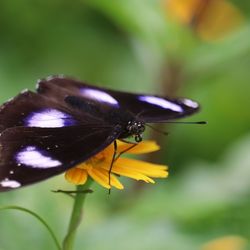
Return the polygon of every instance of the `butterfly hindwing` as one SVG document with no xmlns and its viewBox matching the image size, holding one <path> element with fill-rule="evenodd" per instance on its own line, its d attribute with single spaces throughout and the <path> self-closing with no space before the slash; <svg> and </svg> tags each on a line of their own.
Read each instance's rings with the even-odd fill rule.
<svg viewBox="0 0 250 250">
<path fill-rule="evenodd" d="M 0 191 L 4 191 L 15 188 L 31 184 L 48 178 L 63 172 L 68 169 L 86 160 L 97 153 L 102 150 L 115 140 L 119 136 L 120 130 L 119 126 L 112 128 L 96 128 L 92 126 L 82 126 L 72 126 L 60 128 L 47 128 L 25 127 L 17 127 L 6 129 L 0 136 L 0 153 L 1 157 L 0 166 Z"/>
<path fill-rule="evenodd" d="M 50 177 L 63 172 L 74 165 L 84 161 L 97 153 L 103 149 L 118 137 L 121 129 L 120 127 L 107 125 L 97 117 L 91 115 L 87 112 L 75 108 L 68 104 L 64 100 L 59 101 L 40 94 L 29 91 L 26 91 L 21 93 L 1 106 L 0 109 L 0 174 L 0 191 L 4 191 L 9 189 L 27 185 Z M 86 109 L 89 107 L 86 103 Z"/>
<path fill-rule="evenodd" d="M 199 105 L 195 102 L 189 99 L 172 99 L 155 95 L 139 94 L 135 94 L 111 90 L 92 86 L 76 80 L 62 77 L 52 77 L 41 81 L 38 83 L 38 93 L 53 98 L 59 98 L 63 99 L 67 95 L 56 95 L 56 93 L 64 93 L 67 91 L 68 95 L 81 96 L 81 97 L 94 102 L 101 106 L 105 110 L 107 106 L 111 109 L 118 109 L 125 110 L 133 114 L 137 118 L 147 123 L 162 122 L 173 119 L 184 117 L 198 111 Z"/>
</svg>

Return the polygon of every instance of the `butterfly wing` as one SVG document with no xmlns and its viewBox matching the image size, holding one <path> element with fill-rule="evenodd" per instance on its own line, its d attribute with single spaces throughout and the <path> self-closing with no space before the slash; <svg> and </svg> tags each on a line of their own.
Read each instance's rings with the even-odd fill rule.
<svg viewBox="0 0 250 250">
<path fill-rule="evenodd" d="M 112 126 L 100 123 L 99 119 L 76 109 L 72 108 L 63 102 L 54 101 L 47 97 L 30 91 L 25 91 L 6 103 L 0 107 L 0 157 L 0 191 L 3 191 L 23 186 L 37 182 L 63 172 L 79 163 L 83 162 L 103 149 L 115 140 L 119 135 L 121 131 L 120 125 Z"/>
<path fill-rule="evenodd" d="M 71 126 L 76 125 L 81 123 L 81 118 L 80 113 L 76 113 L 77 111 L 73 110 L 68 107 L 57 102 L 53 102 L 48 98 L 32 92 L 30 91 L 24 91 L 15 97 L 4 104 L 0 108 L 0 132 L 5 130 L 7 128 L 19 126 L 32 127 L 58 127 Z"/>
<path fill-rule="evenodd" d="M 199 110 L 199 104 L 189 99 L 172 99 L 155 95 L 139 94 L 135 94 L 101 88 L 89 85 L 79 81 L 62 77 L 52 77 L 42 80 L 38 83 L 38 93 L 56 99 L 63 100 L 67 95 L 76 96 L 80 96 L 84 99 L 98 103 L 104 109 L 110 108 L 111 109 L 119 108 L 127 111 L 133 114 L 133 116 L 147 123 L 162 122 L 173 119 L 180 118 L 193 114 Z"/>
<path fill-rule="evenodd" d="M 118 136 L 120 131 L 118 127 L 112 129 L 99 129 L 87 126 L 69 126 L 71 127 L 54 128 L 15 127 L 7 129 L 0 135 L 0 152 L 1 156 L 0 167 L 0 191 L 4 191 L 15 188 L 31 184 L 48 178 L 61 173 L 79 163 L 81 163 L 102 150 L 115 140 Z"/>
</svg>

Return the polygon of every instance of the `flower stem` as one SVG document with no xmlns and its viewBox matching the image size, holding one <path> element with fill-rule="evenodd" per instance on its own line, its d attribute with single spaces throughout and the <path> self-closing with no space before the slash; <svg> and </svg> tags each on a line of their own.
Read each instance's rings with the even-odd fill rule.
<svg viewBox="0 0 250 250">
<path fill-rule="evenodd" d="M 86 195 L 88 193 L 84 193 L 84 190 L 88 189 L 90 182 L 85 183 L 87 184 L 82 185 L 78 185 L 76 189 L 76 193 L 74 199 L 74 203 L 69 225 L 67 234 L 66 235 L 63 242 L 63 250 L 73 250 L 75 238 L 78 226 L 79 226 L 82 218 L 82 209 Z"/>
</svg>

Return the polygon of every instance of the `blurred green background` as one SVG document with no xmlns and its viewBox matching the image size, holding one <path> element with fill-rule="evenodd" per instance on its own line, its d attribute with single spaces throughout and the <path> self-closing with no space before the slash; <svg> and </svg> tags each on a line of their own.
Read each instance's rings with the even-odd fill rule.
<svg viewBox="0 0 250 250">
<path fill-rule="evenodd" d="M 214 21 L 216 13 L 225 14 L 226 10 L 222 8 L 217 11 L 208 9 L 200 14 L 194 26 L 171 17 L 174 12 L 166 2 L 161 0 L 96 0 L 68 1 L 30 0 L 14 1 L 0 0 L 0 101 L 5 101 L 25 88 L 34 89 L 36 80 L 50 75 L 63 74 L 103 86 L 126 91 L 189 97 L 201 103 L 202 109 L 200 113 L 185 121 L 207 120 L 209 124 L 205 126 L 191 125 L 175 125 L 162 127 L 171 133 L 165 138 L 149 131 L 147 138 L 154 137 L 162 146 L 161 152 L 149 157 L 151 161 L 169 165 L 171 174 L 168 179 L 160 180 L 154 185 L 143 185 L 122 178 L 122 182 L 127 184 L 124 191 L 113 190 L 111 195 L 105 190 L 97 185 L 92 186 L 95 192 L 88 196 L 85 207 L 84 220 L 78 232 L 76 249 L 98 250 L 102 249 L 161 250 L 186 250 L 203 249 L 204 244 L 218 238 L 231 235 L 243 237 L 247 242 L 250 238 L 250 111 L 250 2 L 233 0 L 234 7 L 242 18 L 241 23 L 224 35 L 223 27 L 233 16 L 227 16 L 226 21 L 220 20 L 215 25 L 223 36 L 204 40 L 200 34 L 199 23 L 203 21 L 203 15 Z M 34 210 L 46 219 L 61 239 L 65 235 L 73 201 L 67 196 L 50 192 L 55 189 L 73 189 L 61 175 L 41 183 L 15 191 L 1 194 L 0 205 L 15 204 Z M 16 211 L 0 212 L 0 250 L 31 249 L 54 249 L 54 245 L 46 231 L 34 218 Z M 217 1 L 206 1 L 213 4 Z"/>
</svg>

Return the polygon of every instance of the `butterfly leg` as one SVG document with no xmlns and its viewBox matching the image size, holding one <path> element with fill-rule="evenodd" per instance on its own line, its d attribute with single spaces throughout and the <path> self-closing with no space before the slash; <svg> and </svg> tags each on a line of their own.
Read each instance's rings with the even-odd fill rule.
<svg viewBox="0 0 250 250">
<path fill-rule="evenodd" d="M 109 178 L 109 187 L 110 185 L 109 193 L 110 195 L 111 185 L 111 174 L 112 168 L 116 158 L 117 150 L 117 143 L 115 139 L 114 144 L 114 152 L 113 154 L 111 163 L 108 174 Z"/>
<path fill-rule="evenodd" d="M 114 162 L 123 154 L 125 153 L 136 146 L 137 145 L 139 144 L 137 143 L 135 143 L 124 140 L 121 140 L 124 142 L 129 144 L 133 144 L 131 146 L 121 152 L 117 154 L 117 143 L 118 142 L 114 141 L 114 153 L 112 159 L 111 165 L 109 171 L 109 185 L 111 186 L 111 173 Z M 109 190 L 109 195 L 111 191 L 111 188 Z"/>
<path fill-rule="evenodd" d="M 124 150 L 119 153 L 118 154 L 115 158 L 115 161 L 123 154 L 127 152 L 133 148 L 138 145 L 138 143 L 127 141 L 123 139 L 120 139 L 121 141 L 127 143 L 127 144 L 131 144 L 131 146 Z"/>
<path fill-rule="evenodd" d="M 116 160 L 123 154 L 127 152 L 133 148 L 137 145 L 138 145 L 138 143 L 130 142 L 125 140 L 121 140 L 124 142 L 129 144 L 133 144 L 132 145 L 118 154 L 117 153 L 117 143 L 115 139 L 114 144 L 114 151 L 108 174 L 109 178 L 109 187 L 110 185 L 109 193 L 110 195 L 111 187 L 111 174 L 113 165 Z"/>
</svg>

